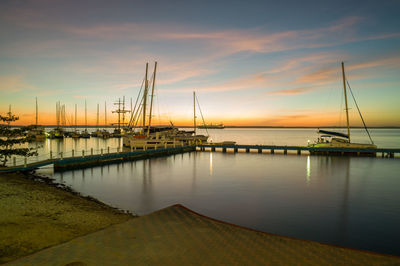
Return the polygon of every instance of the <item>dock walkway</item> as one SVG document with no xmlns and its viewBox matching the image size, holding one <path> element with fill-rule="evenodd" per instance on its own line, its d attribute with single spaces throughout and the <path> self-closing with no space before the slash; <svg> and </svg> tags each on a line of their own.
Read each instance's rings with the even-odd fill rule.
<svg viewBox="0 0 400 266">
<path fill-rule="evenodd" d="M 360 156 L 363 156 L 363 154 L 369 154 L 374 153 L 383 157 L 395 157 L 395 154 L 400 154 L 400 149 L 379 148 L 375 149 L 368 149 L 346 148 L 321 148 L 302 146 L 292 146 L 260 145 L 247 145 L 225 144 L 205 144 L 196 146 L 201 150 L 204 151 L 207 149 L 211 151 L 217 151 L 217 149 L 223 152 L 227 152 L 228 148 L 234 152 L 238 152 L 240 150 L 244 150 L 248 153 L 252 151 L 257 151 L 258 153 L 262 153 L 265 151 L 269 151 L 272 155 L 276 151 L 280 151 L 284 154 L 286 154 L 290 151 L 295 151 L 299 156 L 304 152 L 310 153 L 311 152 L 322 152 L 330 153 L 334 152 L 338 154 L 338 155 L 346 153 L 353 153 Z"/>
<path fill-rule="evenodd" d="M 198 214 L 180 205 L 175 205 L 156 212 L 118 224 L 85 236 L 79 237 L 63 244 L 52 247 L 9 263 L 6 265 L 151 265 L 400 265 L 400 258 L 371 252 L 344 248 L 261 232 L 226 223 Z"/>
</svg>

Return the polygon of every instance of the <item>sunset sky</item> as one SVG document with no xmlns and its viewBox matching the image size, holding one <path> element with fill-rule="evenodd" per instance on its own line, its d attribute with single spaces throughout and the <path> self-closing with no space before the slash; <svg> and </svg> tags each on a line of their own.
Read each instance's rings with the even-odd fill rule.
<svg viewBox="0 0 400 266">
<path fill-rule="evenodd" d="M 192 125 L 193 109 L 192 91 L 196 91 L 206 123 L 223 123 L 227 125 L 310 126 L 344 125 L 343 87 L 340 64 L 344 60 L 347 77 L 366 121 L 369 126 L 400 126 L 400 1 L 388 1 L 137 1 L 12 1 L 2 0 L 0 4 L 0 113 L 4 115 L 11 103 L 13 112 L 20 116 L 19 124 L 34 124 L 35 96 L 39 99 L 39 124 L 55 124 L 55 112 L 56 100 L 66 105 L 67 119 L 70 124 L 76 103 L 79 109 L 78 124 L 84 122 L 84 100 L 88 103 L 89 124 L 96 124 L 96 105 L 100 103 L 100 120 L 104 119 L 104 102 L 107 100 L 108 122 L 116 122 L 116 115 L 111 113 L 113 103 L 125 95 L 130 109 L 130 98 L 135 100 L 144 76 L 146 61 L 152 71 L 156 60 L 158 64 L 156 84 L 156 101 L 154 117 L 156 123 L 165 124 L 171 121 L 178 125 Z M 350 106 L 352 125 L 362 125 L 353 102 Z"/>
</svg>

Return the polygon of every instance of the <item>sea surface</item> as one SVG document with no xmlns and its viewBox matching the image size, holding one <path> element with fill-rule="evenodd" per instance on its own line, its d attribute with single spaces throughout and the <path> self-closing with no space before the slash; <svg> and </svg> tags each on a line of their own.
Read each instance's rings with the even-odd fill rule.
<svg viewBox="0 0 400 266">
<path fill-rule="evenodd" d="M 39 169 L 39 173 L 48 175 L 83 194 L 92 196 L 110 205 L 142 215 L 179 203 L 195 211 L 214 218 L 266 232 L 342 246 L 396 255 L 400 256 L 400 231 L 397 227 L 400 223 L 400 158 L 374 158 L 270 154 L 197 151 L 169 156 L 56 173 L 50 168 Z M 317 139 L 316 129 L 210 129 L 209 134 L 213 142 L 229 140 L 242 144 L 304 145 Z M 111 139 L 105 140 L 92 138 L 86 139 L 47 140 L 40 149 L 42 153 L 47 153 L 51 150 L 55 153 L 95 149 L 117 148 L 121 143 L 121 139 Z M 400 129 L 371 129 L 372 138 L 379 147 L 400 148 Z M 353 141 L 368 143 L 368 136 L 360 129 L 356 129 L 352 131 Z"/>
</svg>

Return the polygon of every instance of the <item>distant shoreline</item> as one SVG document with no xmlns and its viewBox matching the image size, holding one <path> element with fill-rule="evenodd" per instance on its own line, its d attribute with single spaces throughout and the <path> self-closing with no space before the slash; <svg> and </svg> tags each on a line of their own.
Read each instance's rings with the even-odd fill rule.
<svg viewBox="0 0 400 266">
<path fill-rule="evenodd" d="M 271 128 L 276 129 L 274 128 L 285 129 L 306 129 L 327 128 L 335 128 L 344 129 L 347 127 L 341 126 L 225 126 L 225 128 Z M 90 125 L 87 126 L 83 125 L 77 125 L 76 127 L 78 128 L 116 128 L 115 126 L 111 126 L 99 125 L 100 126 Z M 400 129 L 400 126 L 370 126 L 372 127 L 367 127 L 370 129 Z M 46 128 L 53 128 L 58 127 L 55 125 L 42 125 Z M 181 126 L 177 125 L 174 127 L 181 128 L 193 128 L 193 126 Z M 353 126 L 350 128 L 355 129 L 362 129 L 365 127 L 359 126 Z M 11 125 L 9 126 L 14 127 L 16 128 L 25 126 L 27 125 Z M 76 128 L 74 127 L 76 126 L 62 126 L 65 128 Z M 164 125 L 155 125 L 158 126 L 166 126 Z M 0 124 L 3 125 L 5 124 Z"/>
</svg>

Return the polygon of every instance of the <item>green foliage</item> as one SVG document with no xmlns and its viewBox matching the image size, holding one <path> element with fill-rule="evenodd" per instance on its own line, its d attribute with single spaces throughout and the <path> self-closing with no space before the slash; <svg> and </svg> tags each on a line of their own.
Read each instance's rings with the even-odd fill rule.
<svg viewBox="0 0 400 266">
<path fill-rule="evenodd" d="M 10 126 L 10 123 L 15 121 L 19 119 L 19 117 L 12 115 L 9 111 L 8 116 L 4 116 L 0 115 L 0 122 L 4 122 L 8 124 L 6 125 L 4 124 L 0 125 L 0 161 L 4 167 L 8 160 L 14 155 L 20 156 L 24 156 L 28 157 L 37 155 L 37 148 L 25 148 L 21 147 L 21 145 L 28 142 L 28 138 L 26 137 L 27 133 L 30 128 L 28 127 L 14 128 L 13 130 Z"/>
</svg>

